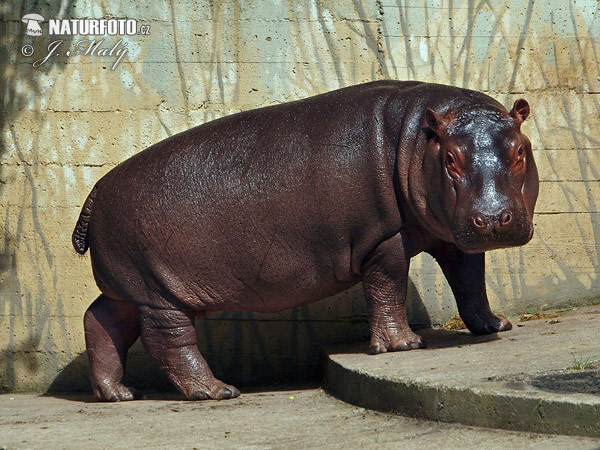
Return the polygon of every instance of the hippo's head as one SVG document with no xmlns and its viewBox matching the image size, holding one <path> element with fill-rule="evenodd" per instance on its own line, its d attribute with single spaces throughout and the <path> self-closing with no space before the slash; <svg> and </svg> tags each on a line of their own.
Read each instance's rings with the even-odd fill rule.
<svg viewBox="0 0 600 450">
<path fill-rule="evenodd" d="M 522 245 L 529 241 L 533 234 L 533 212 L 538 193 L 538 176 L 529 139 L 520 130 L 522 122 L 528 117 L 530 109 L 526 100 L 518 99 L 509 113 L 499 105 L 497 109 L 490 105 L 452 110 L 442 115 L 428 108 L 425 117 L 427 124 L 433 133 L 428 143 L 428 149 L 436 155 L 436 166 L 441 169 L 441 194 L 433 207 L 434 213 L 443 217 L 457 246 L 465 252 L 480 252 L 492 249 Z"/>
</svg>

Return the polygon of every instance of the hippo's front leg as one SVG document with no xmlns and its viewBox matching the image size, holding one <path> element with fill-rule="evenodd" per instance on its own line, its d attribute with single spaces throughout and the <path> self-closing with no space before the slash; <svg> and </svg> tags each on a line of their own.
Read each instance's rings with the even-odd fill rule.
<svg viewBox="0 0 600 450">
<path fill-rule="evenodd" d="M 408 350 L 425 347 L 424 341 L 409 328 L 405 307 L 409 261 L 402 235 L 398 233 L 378 246 L 363 263 L 362 270 L 362 281 L 368 308 L 371 337 L 369 353 L 375 354 L 390 351 Z"/>
<path fill-rule="evenodd" d="M 448 281 L 456 300 L 460 316 L 468 329 L 475 334 L 488 334 L 500 331 L 506 331 L 512 329 L 512 324 L 507 319 L 499 317 L 492 313 L 490 309 L 486 292 L 485 279 L 485 253 L 465 253 L 452 244 L 444 243 L 429 252 L 437 261 Z"/>
</svg>

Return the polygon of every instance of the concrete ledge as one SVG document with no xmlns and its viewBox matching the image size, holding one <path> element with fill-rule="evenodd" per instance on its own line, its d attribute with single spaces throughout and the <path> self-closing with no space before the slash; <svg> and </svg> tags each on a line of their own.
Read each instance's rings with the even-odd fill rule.
<svg viewBox="0 0 600 450">
<path fill-rule="evenodd" d="M 514 330 L 498 335 L 475 337 L 464 331 L 428 330 L 421 333 L 430 345 L 426 350 L 383 354 L 373 356 L 365 354 L 367 344 L 330 349 L 326 355 L 326 376 L 329 391 L 341 399 L 360 406 L 420 418 L 478 426 L 546 433 L 600 437 L 600 370 L 593 366 L 585 370 L 574 370 L 575 366 L 600 360 L 600 306 L 579 308 L 563 313 L 557 318 L 519 323 L 513 320 Z"/>
</svg>

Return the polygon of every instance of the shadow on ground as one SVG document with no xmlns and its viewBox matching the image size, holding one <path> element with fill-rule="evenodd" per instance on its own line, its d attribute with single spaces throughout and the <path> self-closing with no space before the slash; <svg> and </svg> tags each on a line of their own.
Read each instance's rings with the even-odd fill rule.
<svg viewBox="0 0 600 450">
<path fill-rule="evenodd" d="M 536 387 L 545 391 L 567 393 L 585 393 L 589 394 L 600 395 L 600 370 L 584 370 L 582 371 L 577 371 L 545 374 L 536 376 L 531 380 L 531 384 Z"/>
<path fill-rule="evenodd" d="M 480 344 L 497 340 L 503 338 L 496 333 L 480 336 L 471 334 L 467 331 L 459 331 L 439 329 L 412 327 L 415 332 L 421 336 L 425 341 L 427 345 L 427 349 L 439 349 L 466 346 Z M 369 345 L 368 339 L 363 341 L 345 346 L 335 347 L 335 354 L 356 354 L 367 353 Z"/>
</svg>

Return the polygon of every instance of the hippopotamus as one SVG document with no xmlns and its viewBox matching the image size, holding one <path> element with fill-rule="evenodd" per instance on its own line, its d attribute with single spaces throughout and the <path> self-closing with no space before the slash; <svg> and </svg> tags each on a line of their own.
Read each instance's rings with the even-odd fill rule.
<svg viewBox="0 0 600 450">
<path fill-rule="evenodd" d="M 425 348 L 425 342 L 409 328 L 405 306 L 410 258 L 424 251 L 436 258 L 453 292 L 461 318 L 472 333 L 485 334 L 511 330 L 511 322 L 491 312 L 485 286 L 485 251 L 526 244 L 532 238 L 534 207 L 538 192 L 538 177 L 530 141 L 520 129 L 531 110 L 525 99 L 516 100 L 510 111 L 484 93 L 445 85 L 410 81 L 379 81 L 348 87 L 304 99 L 246 111 L 214 120 L 160 141 L 119 164 L 98 181 L 85 201 L 71 240 L 77 253 L 84 254 L 89 247 L 94 278 L 101 293 L 84 314 L 84 328 L 94 394 L 99 400 L 112 401 L 139 399 L 140 393 L 122 382 L 128 349 L 140 335 L 144 347 L 187 400 L 222 399 L 240 396 L 239 390 L 215 378 L 198 349 L 194 318 L 222 310 L 275 312 L 327 298 L 362 282 L 367 305 L 370 335 L 369 354 Z"/>
</svg>

